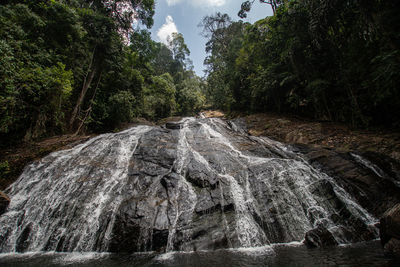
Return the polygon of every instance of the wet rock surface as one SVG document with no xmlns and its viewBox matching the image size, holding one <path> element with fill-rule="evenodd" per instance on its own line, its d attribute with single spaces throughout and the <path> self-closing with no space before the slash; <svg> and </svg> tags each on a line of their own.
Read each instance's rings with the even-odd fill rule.
<svg viewBox="0 0 400 267">
<path fill-rule="evenodd" d="M 305 159 L 314 167 L 335 178 L 335 181 L 339 183 L 348 193 L 356 199 L 358 203 L 378 218 L 388 209 L 392 207 L 397 203 L 400 203 L 400 179 L 399 175 L 400 167 L 395 164 L 390 158 L 374 153 L 369 153 L 361 155 L 356 153 L 340 152 L 330 149 L 312 148 L 305 145 L 293 145 L 292 149 L 297 152 L 303 154 Z"/>
<path fill-rule="evenodd" d="M 318 227 L 307 232 L 305 236 L 305 244 L 309 247 L 327 247 L 334 246 L 338 244 L 334 237 L 332 233 L 325 228 L 321 226 Z"/>
<path fill-rule="evenodd" d="M 304 146 L 290 147 L 265 137 L 249 136 L 240 121 L 227 122 L 213 118 L 186 118 L 172 127 L 138 126 L 119 133 L 98 136 L 69 150 L 55 152 L 40 161 L 28 166 L 17 182 L 9 188 L 11 202 L 7 212 L 0 217 L 0 224 L 5 226 L 0 229 L 0 252 L 45 250 L 68 251 L 104 251 L 133 252 L 137 251 L 208 250 L 233 247 L 247 247 L 306 240 L 313 246 L 326 246 L 374 239 L 379 235 L 375 224 L 385 208 L 399 198 L 399 190 L 394 184 L 394 180 L 382 170 L 381 177 L 350 154 L 343 155 L 329 150 L 317 150 Z M 383 196 L 379 190 L 395 186 Z"/>
<path fill-rule="evenodd" d="M 400 258 L 400 203 L 390 209 L 384 214 L 380 220 L 380 234 L 381 244 L 383 245 L 385 253 L 393 255 Z"/>
</svg>

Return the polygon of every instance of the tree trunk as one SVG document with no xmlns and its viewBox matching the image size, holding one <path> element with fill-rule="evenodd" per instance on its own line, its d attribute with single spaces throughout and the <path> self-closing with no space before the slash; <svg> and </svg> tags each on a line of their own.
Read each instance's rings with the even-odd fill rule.
<svg viewBox="0 0 400 267">
<path fill-rule="evenodd" d="M 85 82 L 83 86 L 79 97 L 72 113 L 70 121 L 70 129 L 73 129 L 73 126 L 77 116 L 78 112 L 79 111 L 86 94 L 88 90 L 95 75 L 96 71 L 94 68 L 90 73 L 88 78 L 86 82 Z"/>
<path fill-rule="evenodd" d="M 95 98 L 98 87 L 101 80 L 102 74 L 102 72 L 101 72 L 97 81 L 97 84 L 92 97 L 89 104 L 89 108 L 86 111 L 85 117 L 82 119 L 74 135 L 78 135 L 82 128 L 82 127 L 87 119 L 89 117 L 92 110 L 92 105 L 94 98 Z"/>
<path fill-rule="evenodd" d="M 92 56 L 88 70 L 88 74 L 86 76 L 84 80 L 83 86 L 74 108 L 69 122 L 69 126 L 70 130 L 73 130 L 76 119 L 84 99 L 88 90 L 89 89 L 97 70 L 97 68 L 96 64 L 93 64 L 95 59 L 94 60 L 95 52 L 96 48 L 94 48 L 92 55 Z"/>
</svg>

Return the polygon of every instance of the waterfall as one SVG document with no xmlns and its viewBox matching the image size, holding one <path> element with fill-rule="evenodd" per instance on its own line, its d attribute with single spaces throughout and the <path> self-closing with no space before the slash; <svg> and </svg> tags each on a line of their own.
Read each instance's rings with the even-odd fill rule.
<svg viewBox="0 0 400 267">
<path fill-rule="evenodd" d="M 179 139 L 177 149 L 177 157 L 174 163 L 174 167 L 176 172 L 179 176 L 180 180 L 178 190 L 177 190 L 179 194 L 174 203 L 176 212 L 175 219 L 169 230 L 168 241 L 166 251 L 172 251 L 174 247 L 174 240 L 178 221 L 181 216 L 187 216 L 191 218 L 197 201 L 197 197 L 192 186 L 185 178 L 185 173 L 184 168 L 187 164 L 187 161 L 189 157 L 190 149 L 189 145 L 187 140 L 188 126 L 189 121 L 193 121 L 193 119 L 186 119 L 183 123 L 182 127 L 179 131 Z M 183 196 L 182 192 L 187 192 L 187 198 Z M 189 234 L 190 236 L 190 229 Z"/>
<path fill-rule="evenodd" d="M 168 129 L 156 126 L 137 126 L 119 133 L 100 135 L 71 149 L 55 152 L 39 161 L 27 166 L 19 178 L 7 191 L 11 199 L 7 212 L 0 217 L 0 252 L 50 251 L 145 251 L 158 250 L 167 251 L 182 250 L 186 251 L 234 247 L 250 247 L 303 240 L 307 232 L 321 226 L 331 233 L 337 244 L 354 242 L 377 236 L 375 225 L 376 219 L 357 203 L 345 189 L 331 177 L 310 165 L 301 155 L 294 152 L 286 145 L 265 137 L 251 137 L 233 123 L 229 125 L 221 119 L 183 118 L 178 129 Z M 361 225 L 362 235 L 354 226 Z"/>
<path fill-rule="evenodd" d="M 119 205 L 122 200 L 121 189 L 125 186 L 129 161 L 137 146 L 141 136 L 150 129 L 146 126 L 140 126 L 117 134 L 109 134 L 101 135 L 71 149 L 52 153 L 41 161 L 28 166 L 20 177 L 11 187 L 9 193 L 12 199 L 7 213 L 0 217 L 0 235 L 2 239 L 1 248 L 3 252 L 27 250 L 28 251 L 55 250 L 59 241 L 63 240 L 66 247 L 62 250 L 73 251 L 83 251 L 106 250 L 114 217 Z"/>
</svg>

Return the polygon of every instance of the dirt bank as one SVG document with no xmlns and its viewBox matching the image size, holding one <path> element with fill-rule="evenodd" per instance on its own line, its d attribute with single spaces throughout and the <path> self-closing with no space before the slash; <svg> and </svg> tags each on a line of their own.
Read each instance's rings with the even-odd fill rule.
<svg viewBox="0 0 400 267">
<path fill-rule="evenodd" d="M 264 113 L 260 113 L 244 116 L 240 116 L 245 119 L 250 134 L 256 136 L 267 136 L 275 140 L 291 144 L 303 144 L 326 148 L 333 148 L 339 151 L 348 152 L 346 151 L 374 152 L 388 156 L 400 163 L 400 133 L 389 129 L 361 130 L 353 129 L 347 125 L 338 123 L 328 122 L 320 122 L 297 117 L 278 114 Z M 203 114 L 207 117 L 222 117 L 223 113 L 219 111 L 204 111 Z"/>
<path fill-rule="evenodd" d="M 0 190 L 4 190 L 7 186 L 16 180 L 26 165 L 32 161 L 37 160 L 54 151 L 70 148 L 75 145 L 85 141 L 95 135 L 63 135 L 61 136 L 56 136 L 39 141 L 27 143 L 22 143 L 13 147 L 0 150 L 0 162 L 2 165 L 2 169 L 0 173 Z"/>
</svg>

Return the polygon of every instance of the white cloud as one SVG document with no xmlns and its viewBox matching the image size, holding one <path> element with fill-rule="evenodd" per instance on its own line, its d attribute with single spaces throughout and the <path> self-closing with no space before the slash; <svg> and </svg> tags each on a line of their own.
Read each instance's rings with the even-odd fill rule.
<svg viewBox="0 0 400 267">
<path fill-rule="evenodd" d="M 197 7 L 218 7 L 223 6 L 226 2 L 226 0 L 166 0 L 168 6 L 172 6 L 180 3 L 185 1 Z"/>
<path fill-rule="evenodd" d="M 184 0 L 166 0 L 168 6 L 172 6 L 177 4 L 183 1 Z"/>
<path fill-rule="evenodd" d="M 187 0 L 190 1 L 193 5 L 197 6 L 208 7 L 219 7 L 224 5 L 226 1 L 227 0 Z"/>
<path fill-rule="evenodd" d="M 177 32 L 178 32 L 177 28 L 174 22 L 172 17 L 169 14 L 166 18 L 166 21 L 157 32 L 157 36 L 160 40 L 163 43 L 167 45 L 168 45 L 168 37 L 172 35 L 172 33 Z"/>
</svg>

